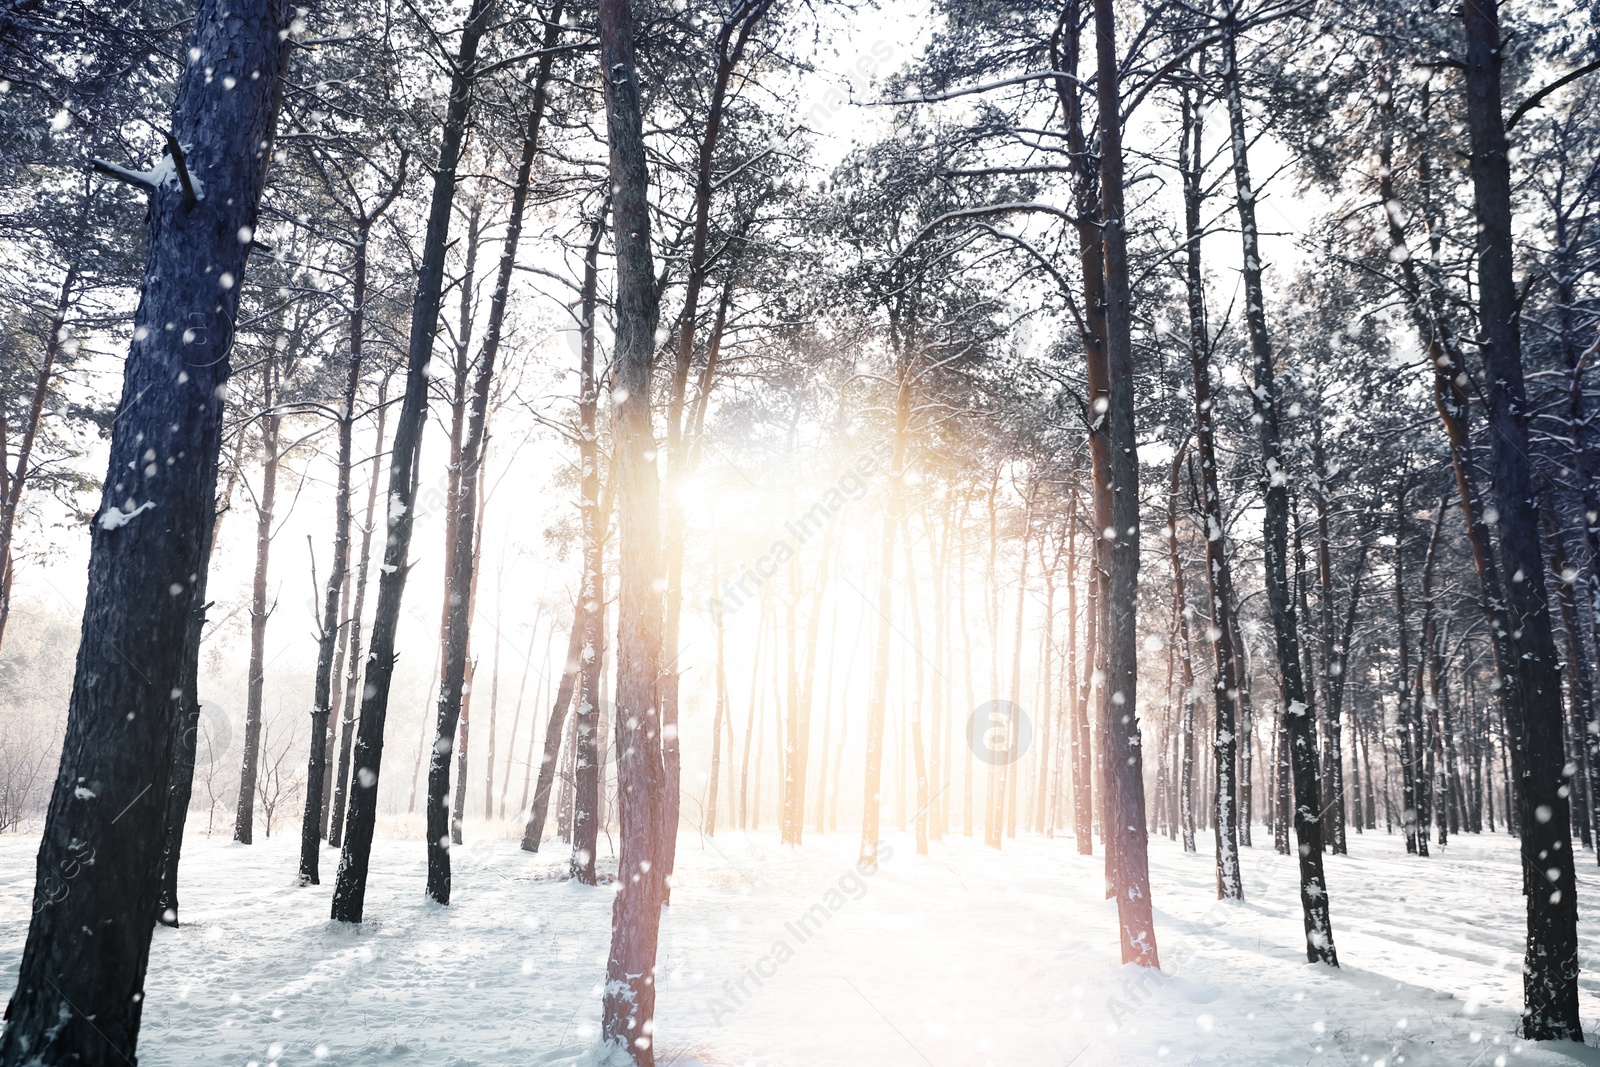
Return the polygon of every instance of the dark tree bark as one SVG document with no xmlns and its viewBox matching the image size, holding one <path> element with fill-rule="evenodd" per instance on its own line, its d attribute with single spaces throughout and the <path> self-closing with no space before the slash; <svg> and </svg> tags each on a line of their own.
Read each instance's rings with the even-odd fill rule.
<svg viewBox="0 0 1600 1067">
<path fill-rule="evenodd" d="M 208 605 L 205 600 L 206 573 L 196 583 L 195 604 L 185 636 L 185 660 L 183 665 L 182 696 L 183 707 L 176 723 L 178 734 L 174 741 L 174 762 L 168 790 L 163 835 L 159 893 L 155 917 L 158 923 L 175 928 L 179 925 L 178 874 L 183 838 L 193 787 L 201 706 L 198 696 L 198 671 L 200 647 Z M 215 534 L 220 524 L 220 517 L 210 524 L 210 536 L 205 547 L 208 565 L 215 543 Z"/>
<path fill-rule="evenodd" d="M 459 720 L 456 776 L 454 780 L 454 793 L 450 817 L 450 840 L 452 845 L 462 845 L 470 746 L 470 715 L 478 657 L 471 652 L 470 623 L 476 615 L 476 596 L 481 568 L 481 544 L 487 494 L 478 491 L 476 517 L 471 529 L 472 552 L 464 560 L 471 574 L 467 583 L 465 626 L 468 630 L 465 666 L 459 700 Z M 483 440 L 474 460 L 474 467 L 480 477 L 488 446 L 486 427 Z"/>
<path fill-rule="evenodd" d="M 1209 635 L 1213 658 L 1214 752 L 1215 776 L 1210 807 L 1213 818 L 1219 899 L 1243 899 L 1238 851 L 1240 842 L 1239 824 L 1237 710 L 1241 686 L 1232 612 L 1230 566 L 1226 541 L 1226 521 L 1218 487 L 1215 420 L 1210 367 L 1211 340 L 1207 321 L 1201 255 L 1204 159 L 1202 114 L 1199 102 L 1186 92 L 1181 97 L 1183 123 L 1179 167 L 1183 185 L 1187 260 L 1185 278 L 1189 328 L 1190 362 L 1196 414 L 1195 419 L 1201 519 L 1205 529 Z"/>
<path fill-rule="evenodd" d="M 1109 626 L 1105 654 L 1108 732 L 1105 739 L 1108 853 L 1113 854 L 1123 962 L 1159 968 L 1148 867 L 1145 802 L 1136 706 L 1137 658 L 1136 608 L 1139 558 L 1138 471 L 1135 450 L 1132 314 L 1124 212 L 1120 77 L 1116 47 L 1114 0 L 1095 0 L 1096 73 L 1105 285 L 1106 352 L 1102 364 L 1089 366 L 1088 377 L 1095 415 L 1104 413 L 1107 482 L 1101 494 L 1110 498 L 1105 510 L 1113 536 L 1103 537 Z"/>
<path fill-rule="evenodd" d="M 247 675 L 247 705 L 234 840 L 245 845 L 253 842 L 254 804 L 259 764 L 264 682 L 266 629 L 272 609 L 268 603 L 268 572 L 272 539 L 282 417 L 274 408 L 277 395 L 277 359 L 275 355 L 264 360 L 261 367 L 263 415 L 262 446 L 264 451 L 261 491 L 257 501 L 256 555 L 250 613 L 250 648 Z"/>
<path fill-rule="evenodd" d="M 465 446 L 473 380 L 471 350 L 475 319 L 477 257 L 482 237 L 482 198 L 470 199 L 462 276 L 453 283 L 458 293 L 458 317 L 453 339 L 453 372 L 444 515 L 443 590 L 439 630 L 438 695 L 435 706 L 435 737 L 427 748 L 428 762 L 424 807 L 428 827 L 425 836 L 428 853 L 428 892 L 443 884 L 448 895 L 448 858 L 441 869 L 435 850 L 461 843 L 460 818 L 450 818 L 450 763 L 453 756 L 461 762 L 457 781 L 464 779 L 468 730 L 457 727 L 470 712 L 470 630 L 473 545 L 459 552 L 458 532 L 464 512 Z M 459 646 L 462 667 L 453 693 L 450 684 L 450 663 Z M 448 830 L 436 836 L 431 830 L 436 816 Z M 457 625 L 456 611 L 464 605 L 466 625 Z M 449 734 L 443 733 L 447 707 L 451 708 Z"/>
<path fill-rule="evenodd" d="M 1103 216 L 1100 188 L 1101 176 L 1087 136 L 1077 74 L 1081 52 L 1082 0 L 1069 0 L 1063 9 L 1051 41 L 1052 67 L 1068 75 L 1052 80 L 1066 125 L 1067 154 L 1073 168 L 1078 254 L 1083 286 L 1081 335 L 1087 368 L 1104 368 L 1107 358 L 1105 262 L 1100 222 Z M 1087 754 L 1091 698 L 1096 690 L 1090 681 L 1102 660 L 1103 586 L 1108 548 L 1105 538 L 1096 534 L 1089 560 L 1088 636 L 1080 692 L 1080 735 Z M 1110 449 L 1103 382 L 1098 390 L 1091 382 L 1092 408 L 1089 430 L 1092 526 L 1098 532 L 1110 525 Z M 1083 805 L 1076 816 L 1087 831 L 1076 834 L 1079 853 L 1091 852 L 1095 792 L 1092 787 L 1094 757 L 1085 758 L 1075 790 Z M 1108 839 L 1106 860 L 1109 886 L 1114 855 Z M 1097 721 L 1104 722 L 1104 707 L 1097 707 L 1092 713 Z M 1102 787 L 1099 798 L 1104 805 L 1110 791 Z"/>
<path fill-rule="evenodd" d="M 340 865 L 332 905 L 332 919 L 358 923 L 362 918 L 376 808 L 388 701 L 395 660 L 395 640 L 406 577 L 428 394 L 427 365 L 431 356 L 441 306 L 443 274 L 461 149 L 477 71 L 477 52 L 495 0 L 472 0 L 452 65 L 451 82 L 411 318 L 405 393 L 396 425 L 386 509 L 386 540 L 354 758 L 355 774 Z"/>
<path fill-rule="evenodd" d="M 345 689 L 340 718 L 339 745 L 328 839 L 330 847 L 340 847 L 350 783 L 350 763 L 362 673 L 362 624 L 370 566 L 372 534 L 375 527 L 375 516 L 387 417 L 386 395 L 388 383 L 386 379 L 380 387 L 377 406 L 378 415 L 356 576 L 354 602 L 350 617 L 345 658 Z"/>
<path fill-rule="evenodd" d="M 1253 410 L 1259 422 L 1263 470 L 1263 533 L 1267 596 L 1278 660 L 1283 714 L 1287 721 L 1294 786 L 1294 822 L 1299 855 L 1301 890 L 1308 960 L 1337 966 L 1323 866 L 1320 796 L 1315 739 L 1302 672 L 1298 625 L 1287 574 L 1288 490 L 1279 427 L 1278 395 L 1273 352 L 1266 322 L 1253 188 L 1248 167 L 1248 145 L 1237 61 L 1235 9 L 1230 2 L 1224 22 L 1223 56 L 1238 216 L 1242 233 L 1247 324 L 1254 364 Z"/>
<path fill-rule="evenodd" d="M 1496 0 L 1484 0 L 1462 6 L 1466 35 L 1466 111 L 1477 223 L 1478 307 L 1490 420 L 1494 492 L 1500 519 L 1497 526 L 1503 571 L 1508 574 L 1507 605 L 1524 718 L 1523 850 L 1531 874 L 1525 886 L 1528 925 L 1524 977 L 1523 1037 L 1532 1040 L 1583 1040 L 1579 1015 L 1576 887 L 1565 789 L 1561 691 L 1529 454 L 1517 289 L 1513 276 L 1511 184 L 1500 77 L 1503 49 Z"/>
<path fill-rule="evenodd" d="M 471 394 L 466 437 L 460 455 L 457 492 L 451 514 L 446 633 L 437 720 L 437 738 L 430 752 L 427 811 L 428 895 L 437 902 L 449 904 L 451 888 L 449 842 L 460 843 L 460 826 L 464 797 L 467 743 L 466 696 L 471 620 L 477 582 L 479 543 L 474 530 L 481 527 L 482 465 L 487 442 L 488 407 L 534 163 L 537 153 L 556 41 L 560 32 L 561 4 L 558 0 L 545 24 L 543 44 L 507 224 Z M 455 815 L 452 820 L 444 807 L 450 791 L 450 764 L 458 717 L 461 721 L 461 758 Z M 467 279 L 463 284 L 463 307 L 471 287 L 472 259 L 478 243 L 469 239 Z M 469 325 L 465 317 L 458 343 L 467 345 Z M 475 232 L 478 209 L 474 208 L 472 225 Z"/>
<path fill-rule="evenodd" d="M 272 515 L 278 491 L 278 432 L 283 423 L 283 416 L 273 409 L 277 399 L 277 357 L 270 357 L 261 364 L 261 402 L 267 412 L 261 416 L 261 496 L 256 497 L 256 569 L 250 589 L 250 663 L 245 683 L 245 747 L 238 772 L 238 800 L 234 810 L 234 841 L 250 846 L 256 827 L 256 775 L 261 764 L 261 712 L 262 690 L 266 685 L 267 623 L 273 608 L 267 604 L 267 569 L 272 551 Z"/>
<path fill-rule="evenodd" d="M 654 1067 L 655 966 L 665 872 L 659 857 L 659 829 L 665 804 L 657 685 L 662 663 L 661 541 L 659 491 L 651 417 L 651 383 L 658 312 L 650 234 L 649 179 L 642 125 L 640 85 L 634 55 L 634 20 L 629 0 L 600 0 L 601 71 L 605 92 L 616 258 L 613 435 L 620 550 L 615 738 L 618 760 L 620 854 L 602 1017 L 602 1039 L 641 1067 Z"/>
<path fill-rule="evenodd" d="M 329 723 L 338 673 L 334 652 L 346 635 L 339 614 L 342 596 L 348 599 L 351 528 L 352 463 L 355 406 L 364 368 L 364 340 L 368 266 L 368 242 L 372 224 L 388 210 L 404 186 L 407 157 L 402 153 L 395 181 L 370 212 L 359 208 L 354 244 L 348 365 L 338 424 L 337 473 L 333 559 L 325 594 L 315 675 L 305 811 L 302 824 L 299 878 L 302 884 L 319 884 L 319 844 L 329 807 L 325 805 L 331 737 Z M 348 723 L 352 712 L 347 700 L 345 718 Z M 340 789 L 346 768 L 341 768 Z"/>
<path fill-rule="evenodd" d="M 1365 561 L 1365 546 L 1359 548 L 1356 571 L 1349 594 L 1348 619 L 1341 638 L 1336 626 L 1330 527 L 1329 476 L 1323 439 L 1321 417 L 1316 417 L 1313 427 L 1313 454 L 1317 532 L 1317 560 L 1322 656 L 1327 679 L 1324 701 L 1324 717 L 1327 725 L 1328 747 L 1324 783 L 1331 794 L 1323 809 L 1331 821 L 1330 843 L 1333 854 L 1347 854 L 1346 807 L 1343 767 L 1342 708 L 1349 643 L 1359 597 L 1361 574 Z"/>
<path fill-rule="evenodd" d="M 1555 521 L 1548 521 L 1548 538 L 1550 545 L 1550 569 L 1553 576 L 1567 652 L 1567 674 L 1574 709 L 1571 717 L 1574 736 L 1578 739 L 1573 759 L 1582 776 L 1575 783 L 1587 787 L 1587 837 L 1600 844 L 1600 719 L 1595 706 L 1594 671 L 1584 643 L 1576 592 L 1580 571 L 1569 565 L 1564 535 Z M 1553 502 L 1546 502 L 1546 515 L 1554 513 Z"/>
<path fill-rule="evenodd" d="M 290 7 L 268 0 L 201 0 L 189 44 L 197 55 L 180 74 L 171 130 L 183 150 L 185 172 L 204 183 L 204 196 L 190 196 L 174 181 L 151 190 L 147 262 L 100 507 L 91 528 L 88 590 L 61 760 L 40 844 L 32 916 L 0 1047 L 3 1065 L 134 1062 L 159 877 L 174 746 L 184 709 L 183 686 L 196 617 L 200 614 L 213 525 L 223 401 L 241 279 L 250 248 L 237 234 L 254 228 L 280 99 Z M 169 321 L 192 324 L 185 332 L 164 329 Z"/>
<path fill-rule="evenodd" d="M 1333 851 L 1337 854 L 1346 854 L 1345 827 L 1353 821 L 1359 833 L 1363 825 L 1361 802 L 1361 783 L 1357 753 L 1352 749 L 1351 757 L 1354 819 L 1348 821 L 1344 815 L 1342 747 L 1342 711 L 1348 679 L 1351 646 L 1366 563 L 1366 549 L 1363 545 L 1358 551 L 1355 569 L 1347 601 L 1344 621 L 1337 640 L 1329 643 L 1327 702 L 1331 743 L 1334 749 L 1332 783 L 1337 795 L 1336 800 L 1329 804 L 1339 806 Z M 1331 587 L 1331 568 L 1329 577 L 1323 579 L 1325 588 Z M 1321 537 L 1322 545 L 1326 547 L 1326 537 Z"/>
<path fill-rule="evenodd" d="M 1521 734 L 1523 718 L 1521 686 L 1516 681 L 1520 670 L 1510 637 L 1512 628 L 1507 610 L 1505 593 L 1477 480 L 1478 465 L 1471 431 L 1469 383 L 1457 333 L 1450 324 L 1443 284 L 1432 266 L 1420 273 L 1406 242 L 1400 211 L 1386 210 L 1391 257 L 1398 260 L 1406 299 L 1431 364 L 1434 401 L 1449 445 L 1456 487 L 1470 548 L 1499 684 L 1495 690 L 1502 726 L 1508 730 L 1511 780 L 1520 783 L 1523 747 Z M 1383 120 L 1379 149 L 1379 194 L 1386 205 L 1398 204 L 1393 176 L 1394 94 L 1386 91 L 1381 107 Z M 1438 213 L 1433 203 L 1432 160 L 1425 151 L 1418 160 L 1418 181 L 1424 217 L 1429 220 L 1429 262 L 1438 255 L 1443 236 L 1432 222 Z"/>
</svg>

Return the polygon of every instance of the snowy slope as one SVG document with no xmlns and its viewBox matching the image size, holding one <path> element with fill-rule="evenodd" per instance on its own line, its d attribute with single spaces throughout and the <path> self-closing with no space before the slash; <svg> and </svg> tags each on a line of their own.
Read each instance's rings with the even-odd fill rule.
<svg viewBox="0 0 1600 1067">
<path fill-rule="evenodd" d="M 889 837 L 890 856 L 870 878 L 855 870 L 852 835 L 811 836 L 797 853 L 768 836 L 684 837 L 679 882 L 663 931 L 658 1063 L 958 1067 L 969 1065 L 1231 1064 L 1470 1065 L 1600 1064 L 1600 1051 L 1578 1046 L 1530 1046 L 1515 1040 L 1522 918 L 1513 844 L 1507 837 L 1457 838 L 1441 857 L 1408 860 L 1398 839 L 1379 833 L 1352 838 L 1352 857 L 1328 858 L 1340 972 L 1304 963 L 1293 863 L 1263 848 L 1245 850 L 1246 903 L 1216 904 L 1211 859 L 1154 839 L 1151 858 L 1165 977 L 1121 967 L 1099 857 L 1079 857 L 1071 840 L 1016 839 L 998 854 L 959 836 L 917 858 L 908 838 Z M 290 1064 L 430 1065 L 575 1064 L 587 1061 L 597 1028 L 612 893 L 562 882 L 563 855 L 527 856 L 510 840 L 479 840 L 455 851 L 455 905 L 445 909 L 423 901 L 424 852 L 415 840 L 379 840 L 362 930 L 328 922 L 330 886 L 295 888 L 296 841 L 284 835 L 248 848 L 197 835 L 186 842 L 182 930 L 156 930 L 139 1061 L 145 1067 Z M 0 837 L 0 983 L 11 987 L 25 936 L 36 838 Z M 1600 980 L 1583 978 L 1585 1027 L 1600 1033 Z M 1579 871 L 1586 902 L 1600 892 L 1600 876 L 1589 853 Z M 1595 940 L 1591 919 L 1580 926 L 1587 961 Z"/>
</svg>

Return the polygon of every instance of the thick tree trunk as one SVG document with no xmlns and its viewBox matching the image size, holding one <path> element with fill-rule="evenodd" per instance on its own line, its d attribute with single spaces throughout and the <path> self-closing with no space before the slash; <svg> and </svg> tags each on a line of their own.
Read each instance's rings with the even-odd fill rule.
<svg viewBox="0 0 1600 1067">
<path fill-rule="evenodd" d="M 1398 261 L 1408 304 L 1432 368 L 1433 395 L 1450 450 L 1454 476 L 1499 683 L 1495 690 L 1502 723 L 1509 731 L 1512 780 L 1521 780 L 1522 752 L 1522 690 L 1516 681 L 1520 668 L 1510 636 L 1512 630 L 1504 590 L 1477 481 L 1478 465 L 1471 431 L 1469 383 L 1456 332 L 1450 325 L 1444 288 L 1433 266 L 1420 273 L 1406 241 L 1393 178 L 1394 94 L 1389 91 L 1382 96 L 1383 125 L 1379 145 L 1379 193 L 1385 204 L 1391 258 Z M 1433 202 L 1432 158 L 1424 151 L 1418 160 L 1418 182 L 1422 200 L 1422 213 L 1428 224 L 1429 263 L 1438 256 L 1443 237 L 1434 222 L 1438 212 Z"/>
<path fill-rule="evenodd" d="M 651 426 L 651 380 L 658 312 L 651 248 L 647 167 L 638 76 L 634 56 L 634 22 L 629 0 L 600 0 L 601 73 L 605 91 L 616 257 L 613 429 L 620 558 L 615 737 L 617 752 L 621 846 L 602 1016 L 602 1039 L 640 1067 L 654 1067 L 655 966 L 665 870 L 659 856 L 666 787 L 656 689 L 662 665 L 661 536 L 656 446 Z"/>
<path fill-rule="evenodd" d="M 196 584 L 195 603 L 199 606 L 190 619 L 186 640 L 182 685 L 184 708 L 176 724 L 179 732 L 175 742 L 172 778 L 168 786 L 159 892 L 156 908 L 156 922 L 176 929 L 179 924 L 178 873 L 196 763 L 201 706 L 198 696 L 198 671 L 200 647 L 208 604 L 205 600 L 206 575 L 204 571 Z M 210 525 L 206 551 L 207 566 L 214 552 L 221 519 L 220 510 Z"/>
<path fill-rule="evenodd" d="M 1103 221 L 1106 344 L 1104 360 L 1087 371 L 1093 413 L 1103 415 L 1102 450 L 1109 452 L 1105 483 L 1097 485 L 1097 495 L 1105 499 L 1108 535 L 1103 537 L 1109 629 L 1105 654 L 1108 732 L 1104 740 L 1108 823 L 1106 830 L 1108 854 L 1113 855 L 1123 963 L 1159 968 L 1148 865 L 1145 804 L 1136 695 L 1137 673 L 1137 634 L 1136 611 L 1139 560 L 1138 469 L 1135 448 L 1132 316 L 1122 181 L 1120 68 L 1116 49 L 1114 0 L 1095 0 L 1096 76 L 1100 148 L 1100 197 Z"/>
<path fill-rule="evenodd" d="M 1301 668 L 1300 637 L 1287 574 L 1288 491 L 1280 434 L 1275 359 L 1266 324 L 1253 186 L 1250 180 L 1242 98 L 1236 50 L 1235 8 L 1230 3 L 1224 24 L 1223 51 L 1237 207 L 1243 242 L 1246 319 L 1255 367 L 1252 399 L 1262 447 L 1263 529 L 1266 589 L 1280 676 L 1282 712 L 1287 722 L 1294 786 L 1294 813 L 1308 961 L 1337 965 L 1324 875 L 1320 817 L 1323 812 L 1317 775 L 1317 753 Z"/>
<path fill-rule="evenodd" d="M 1081 335 L 1087 368 L 1102 367 L 1106 360 L 1106 265 L 1101 238 L 1102 208 L 1094 162 L 1086 132 L 1077 73 L 1080 59 L 1082 14 L 1080 0 L 1070 0 L 1058 21 L 1051 47 L 1053 67 L 1069 76 L 1053 79 L 1066 127 L 1068 155 L 1073 167 L 1074 198 L 1077 217 L 1078 256 L 1083 286 Z M 1081 766 L 1075 767 L 1074 794 L 1077 847 L 1080 854 L 1091 854 L 1095 792 L 1092 785 L 1094 759 L 1090 742 L 1090 704 L 1100 660 L 1101 581 L 1104 570 L 1104 538 L 1097 532 L 1088 555 L 1089 583 L 1087 638 L 1077 710 Z M 1110 475 L 1103 392 L 1096 392 L 1090 419 L 1089 448 L 1092 474 L 1091 513 L 1093 530 L 1103 531 L 1111 520 L 1108 512 Z M 1107 845 L 1108 874 L 1113 854 Z"/>
<path fill-rule="evenodd" d="M 134 1062 L 163 847 L 163 827 L 189 649 L 187 640 L 201 605 L 215 510 L 216 470 L 222 431 L 222 400 L 242 276 L 250 246 L 236 235 L 254 227 L 280 97 L 290 8 L 267 0 L 201 0 L 189 45 L 197 54 L 180 75 L 172 125 L 189 173 L 204 181 L 206 196 L 191 201 L 173 184 L 150 193 L 149 251 L 101 503 L 91 530 L 88 590 L 62 755 L 36 861 L 37 879 L 26 943 L 0 1044 L 3 1065 Z M 193 331 L 167 331 L 165 323 L 193 323 Z M 237 90 L 225 93 L 219 73 L 236 80 Z"/>
<path fill-rule="evenodd" d="M 1497 526 L 1503 570 L 1513 578 L 1506 591 L 1519 689 L 1522 697 L 1524 754 L 1522 845 L 1533 873 L 1526 880 L 1527 924 L 1522 1035 L 1529 1040 L 1583 1039 L 1578 1007 L 1577 902 L 1563 765 L 1561 690 L 1533 489 L 1522 366 L 1518 297 L 1513 272 L 1510 164 L 1502 106 L 1500 66 L 1503 55 L 1497 0 L 1482 0 L 1462 7 L 1466 34 L 1466 111 L 1477 223 L 1478 308 L 1490 419 L 1494 490 L 1500 520 Z"/>
<path fill-rule="evenodd" d="M 411 317 L 405 394 L 396 425 L 386 509 L 386 539 L 354 757 L 355 777 L 331 913 L 336 921 L 359 922 L 362 918 L 376 811 L 386 717 L 395 661 L 395 642 L 406 577 L 428 396 L 427 366 L 431 357 L 441 304 L 443 275 L 461 149 L 477 71 L 477 52 L 495 0 L 472 0 L 452 65 L 451 82 Z"/>
</svg>

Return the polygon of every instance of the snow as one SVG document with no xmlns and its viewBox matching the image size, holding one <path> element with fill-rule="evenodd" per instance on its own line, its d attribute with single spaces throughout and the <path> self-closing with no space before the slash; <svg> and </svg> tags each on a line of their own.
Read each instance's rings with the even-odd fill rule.
<svg viewBox="0 0 1600 1067">
<path fill-rule="evenodd" d="M 109 531 L 118 529 L 130 523 L 133 519 L 147 510 L 157 507 L 155 501 L 149 499 L 136 507 L 131 507 L 126 511 L 113 504 L 100 516 L 99 524 L 103 530 Z"/>
<path fill-rule="evenodd" d="M 875 874 L 857 868 L 855 834 L 809 835 L 800 851 L 780 847 L 773 834 L 683 835 L 674 898 L 663 924 L 657 1041 L 659 1065 L 872 1065 L 887 1067 L 1144 1064 L 1496 1065 L 1600 1064 L 1595 1048 L 1517 1041 L 1523 920 L 1514 841 L 1503 835 L 1461 836 L 1431 859 L 1406 858 L 1401 836 L 1351 835 L 1351 856 L 1326 858 L 1340 971 L 1306 964 L 1295 861 L 1262 848 L 1240 849 L 1246 901 L 1214 901 L 1214 859 L 1153 838 L 1150 855 L 1162 973 L 1119 964 L 1114 903 L 1104 900 L 1102 858 L 1078 856 L 1071 839 L 1019 838 L 997 853 L 958 835 L 918 857 L 909 838 L 890 834 Z M 251 847 L 197 835 L 185 842 L 181 930 L 155 930 L 139 1060 L 146 1067 L 234 1064 L 592 1064 L 613 893 L 565 882 L 566 850 L 554 840 L 536 857 L 516 848 L 514 825 L 467 823 L 467 843 L 452 850 L 453 906 L 425 903 L 420 819 L 380 825 L 362 928 L 327 920 L 335 853 L 324 853 L 325 886 L 296 887 L 296 826 Z M 37 837 L 0 835 L 0 982 L 11 987 L 25 937 Z M 1585 1028 L 1600 1032 L 1600 981 L 1581 978 Z M 1600 890 L 1600 873 L 1587 852 L 1578 870 L 1584 900 Z M 616 864 L 603 836 L 601 870 Z"/>
</svg>

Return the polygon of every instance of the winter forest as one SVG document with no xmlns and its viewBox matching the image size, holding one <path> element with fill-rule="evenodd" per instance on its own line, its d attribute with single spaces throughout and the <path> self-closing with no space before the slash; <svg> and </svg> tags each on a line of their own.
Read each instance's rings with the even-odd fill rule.
<svg viewBox="0 0 1600 1067">
<path fill-rule="evenodd" d="M 0 0 L 0 986 L 0 1065 L 974 1065 L 1600 1065 L 1596 905 L 1600 891 L 1600 192 L 1600 11 L 1584 0 L 712 0 L 324 0 Z"/>
</svg>

